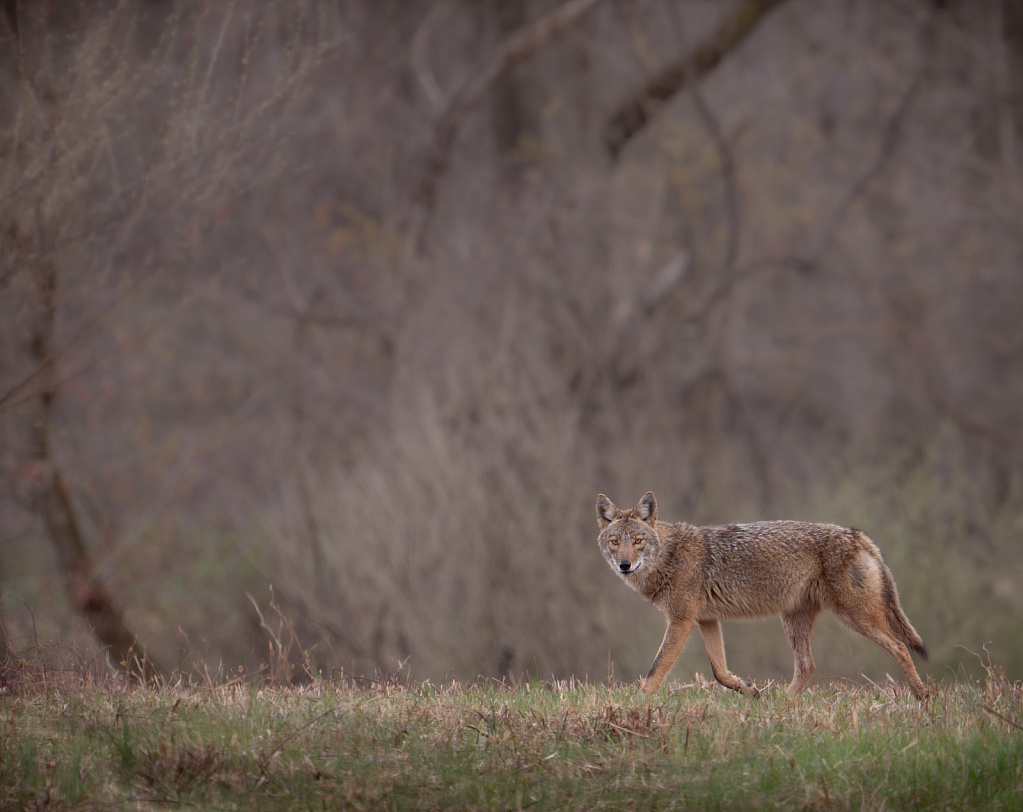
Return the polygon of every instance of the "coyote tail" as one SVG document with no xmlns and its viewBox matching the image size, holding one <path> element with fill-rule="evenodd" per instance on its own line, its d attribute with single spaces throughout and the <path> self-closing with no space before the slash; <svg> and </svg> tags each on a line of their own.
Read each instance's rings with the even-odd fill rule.
<svg viewBox="0 0 1023 812">
<path fill-rule="evenodd" d="M 887 566 L 882 563 L 883 583 L 883 593 L 887 623 L 891 632 L 895 637 L 918 653 L 925 661 L 928 657 L 927 649 L 921 637 L 916 631 L 903 611 L 900 604 L 893 576 Z"/>
</svg>

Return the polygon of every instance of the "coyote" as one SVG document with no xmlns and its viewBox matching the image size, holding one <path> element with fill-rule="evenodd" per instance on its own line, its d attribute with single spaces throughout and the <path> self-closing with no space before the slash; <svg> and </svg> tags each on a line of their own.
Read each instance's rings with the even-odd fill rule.
<svg viewBox="0 0 1023 812">
<path fill-rule="evenodd" d="M 647 693 L 655 693 L 677 659 L 693 627 L 698 624 L 716 678 L 722 685 L 750 696 L 758 696 L 757 688 L 728 671 L 719 621 L 779 615 L 794 654 L 794 675 L 786 691 L 791 697 L 802 691 L 815 670 L 809 638 L 820 609 L 831 609 L 844 624 L 886 649 L 901 667 L 914 695 L 922 701 L 928 696 L 907 649 L 907 645 L 927 659 L 925 644 L 901 609 L 894 580 L 876 545 L 860 530 L 833 525 L 782 521 L 710 527 L 658 522 L 655 495 L 647 491 L 634 509 L 620 510 L 603 493 L 597 496 L 596 507 L 600 532 L 598 544 L 609 565 L 631 587 L 653 602 L 667 617 L 667 630 L 642 689 Z"/>
</svg>

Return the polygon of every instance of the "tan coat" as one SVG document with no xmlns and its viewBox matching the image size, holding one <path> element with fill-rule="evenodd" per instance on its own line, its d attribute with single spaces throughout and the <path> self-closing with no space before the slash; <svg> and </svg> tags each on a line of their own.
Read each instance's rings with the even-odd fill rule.
<svg viewBox="0 0 1023 812">
<path fill-rule="evenodd" d="M 656 691 L 675 662 L 693 627 L 698 625 L 717 680 L 726 687 L 756 696 L 756 689 L 727 670 L 720 621 L 780 615 L 795 658 L 794 676 L 786 691 L 793 696 L 803 689 L 815 670 L 809 641 L 817 615 L 823 608 L 834 612 L 844 624 L 881 646 L 897 660 L 915 696 L 923 700 L 927 694 L 906 647 L 910 646 L 926 659 L 925 645 L 901 609 L 894 580 L 876 545 L 860 530 L 833 525 L 783 521 L 709 527 L 658 522 L 655 496 L 648 491 L 634 509 L 620 510 L 602 493 L 597 499 L 600 550 L 616 574 L 665 613 L 669 625 L 643 688 L 648 694 Z"/>
</svg>

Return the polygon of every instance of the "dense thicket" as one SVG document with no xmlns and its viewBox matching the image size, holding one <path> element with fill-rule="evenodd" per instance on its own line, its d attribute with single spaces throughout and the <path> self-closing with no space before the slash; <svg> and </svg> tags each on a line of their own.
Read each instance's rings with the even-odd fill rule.
<svg viewBox="0 0 1023 812">
<path fill-rule="evenodd" d="M 786 517 L 851 523 L 868 531 L 887 555 L 909 615 L 932 651 L 931 676 L 971 667 L 984 644 L 1015 678 L 1023 675 L 1023 574 L 1020 410 L 1023 396 L 1023 21 L 1010 0 L 784 0 L 703 76 L 649 111 L 649 121 L 611 158 L 606 140 L 616 112 L 657 74 L 705 45 L 740 5 L 704 0 L 605 0 L 459 106 L 452 103 L 517 33 L 560 7 L 554 0 L 350 0 L 31 3 L 0 3 L 0 587 L 7 642 L 22 651 L 36 640 L 71 641 L 88 657 L 103 596 L 161 666 L 255 668 L 268 644 L 246 592 L 269 614 L 270 592 L 319 667 L 358 672 L 409 670 L 415 677 L 539 674 L 635 677 L 650 663 L 663 621 L 616 581 L 596 551 L 595 493 L 625 504 L 654 489 L 664 518 L 704 523 Z M 775 622 L 726 630 L 734 670 L 784 678 L 791 664 Z M 818 674 L 855 676 L 865 662 L 883 673 L 892 664 L 850 637 L 818 633 Z M 445 161 L 435 161 L 441 123 L 453 123 Z M 697 645 L 679 669 L 707 668 Z"/>
</svg>

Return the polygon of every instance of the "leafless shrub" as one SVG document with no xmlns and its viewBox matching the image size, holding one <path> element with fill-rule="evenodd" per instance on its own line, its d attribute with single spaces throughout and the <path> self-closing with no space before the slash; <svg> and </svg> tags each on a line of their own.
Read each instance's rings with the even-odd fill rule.
<svg viewBox="0 0 1023 812">
<path fill-rule="evenodd" d="M 25 594 L 59 594 L 38 508 L 45 483 L 59 470 L 101 580 L 124 602 L 126 618 L 165 662 L 182 662 L 171 628 L 201 640 L 205 659 L 256 668 L 269 642 L 244 594 L 262 595 L 272 582 L 289 626 L 267 621 L 280 678 L 297 666 L 407 676 L 638 675 L 660 622 L 615 589 L 593 548 L 592 496 L 657 490 L 667 516 L 707 523 L 783 516 L 863 523 L 888 554 L 925 639 L 974 638 L 986 623 L 1008 642 L 1018 627 L 1021 390 L 1019 133 L 1016 24 L 999 3 L 781 4 L 689 94 L 671 99 L 609 166 L 599 134 L 627 95 L 700 44 L 722 21 L 719 2 L 596 4 L 586 19 L 509 71 L 459 120 L 421 257 L 406 262 L 402 224 L 441 108 L 515 31 L 559 6 L 543 0 L 503 17 L 498 4 L 175 2 L 77 5 L 81 18 L 27 3 L 17 39 L 0 23 L 0 546 L 5 579 L 23 573 Z M 40 636 L 89 639 L 64 601 L 44 599 Z M 33 353 L 48 273 L 60 282 L 52 354 Z M 53 388 L 47 462 L 32 445 L 40 397 Z M 773 657 L 756 628 L 738 633 L 751 657 Z"/>
</svg>

